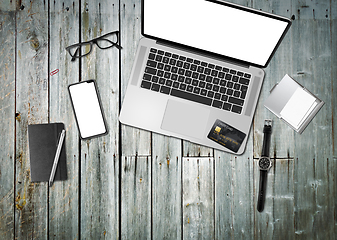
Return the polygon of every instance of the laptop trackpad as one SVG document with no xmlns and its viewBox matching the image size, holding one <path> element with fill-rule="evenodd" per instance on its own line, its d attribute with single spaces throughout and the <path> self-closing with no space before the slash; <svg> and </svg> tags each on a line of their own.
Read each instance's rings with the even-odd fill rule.
<svg viewBox="0 0 337 240">
<path fill-rule="evenodd" d="M 189 104 L 172 100 L 168 100 L 167 106 L 165 112 L 161 127 L 162 129 L 187 136 L 193 137 L 194 138 L 203 139 L 205 135 L 204 133 L 210 112 L 210 110 L 205 108 L 201 106 Z"/>
</svg>

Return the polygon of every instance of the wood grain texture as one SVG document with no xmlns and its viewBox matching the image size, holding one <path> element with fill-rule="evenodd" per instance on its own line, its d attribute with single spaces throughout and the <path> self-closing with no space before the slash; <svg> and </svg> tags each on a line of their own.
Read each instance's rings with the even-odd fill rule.
<svg viewBox="0 0 337 240">
<path fill-rule="evenodd" d="M 237 156 L 181 140 L 122 125 L 117 120 L 129 79 L 138 43 L 141 36 L 141 0 L 123 0 L 81 1 L 81 5 L 73 1 L 23 1 L 2 1 L 0 8 L 0 131 L 0 236 L 5 239 L 233 239 L 336 239 L 337 233 L 337 154 L 336 131 L 337 77 L 337 0 L 284 0 L 229 0 L 232 2 L 288 17 L 294 16 L 295 20 L 269 65 L 265 70 L 266 75 L 244 155 Z M 31 183 L 27 128 L 29 123 L 64 122 L 67 131 L 66 140 L 68 180 L 54 183 L 53 188 L 48 188 L 47 183 Z M 267 110 L 263 105 L 271 89 L 286 73 L 301 83 L 326 103 L 302 134 L 298 134 Z M 86 141 L 80 140 L 66 90 L 67 84 L 88 79 L 96 79 L 109 129 L 109 135 Z M 262 214 L 256 211 L 259 178 L 258 159 L 261 153 L 263 133 L 263 121 L 267 118 L 272 118 L 274 122 L 271 144 L 271 156 L 275 164 L 268 174 L 266 206 Z M 102 50 L 94 46 L 93 52 L 79 61 L 72 62 L 64 47 L 81 41 L 85 41 L 118 29 L 123 50 L 112 49 Z M 59 69 L 58 74 L 48 75 L 54 69 Z"/>
<path fill-rule="evenodd" d="M 331 72 L 331 52 L 330 17 L 325 10 L 330 8 L 329 2 L 305 2 L 305 4 L 301 3 L 294 3 L 294 7 L 297 11 L 296 17 L 297 21 L 293 25 L 294 38 L 299 40 L 294 43 L 294 48 L 298 50 L 293 55 L 293 66 L 297 74 L 296 79 L 325 102 L 324 106 L 319 113 L 313 120 L 302 135 L 295 135 L 295 147 L 297 150 L 295 153 L 296 164 L 295 173 L 295 206 L 294 210 L 295 214 L 295 231 L 302 240 L 313 235 L 316 238 L 333 239 L 335 236 L 333 224 L 328 224 L 323 230 L 322 226 L 323 222 L 334 222 L 333 203 L 336 197 L 328 193 L 334 183 L 327 173 L 330 167 L 334 165 L 332 159 L 332 148 L 327 148 L 327 146 L 332 146 L 332 124 L 327 125 L 328 122 L 332 123 L 332 111 L 331 100 L 332 94 L 326 94 L 331 92 L 331 84 L 330 80 Z"/>
<path fill-rule="evenodd" d="M 214 159 L 211 157 L 198 158 L 200 157 L 185 157 L 183 160 L 183 173 L 182 180 L 183 202 L 183 239 L 214 239 L 214 226 L 215 228 L 214 218 Z"/>
<path fill-rule="evenodd" d="M 123 47 L 121 54 L 122 59 L 121 64 L 121 103 L 123 102 L 133 63 L 139 41 L 141 37 L 141 5 L 139 0 L 120 1 L 120 22 L 121 26 L 128 26 L 121 28 L 121 43 Z M 124 125 L 121 126 L 122 148 L 122 156 L 147 156 L 151 155 L 151 134 L 150 132 L 135 128 Z"/>
<path fill-rule="evenodd" d="M 19 239 L 36 238 L 44 239 L 47 237 L 48 221 L 47 215 L 48 211 L 48 204 L 47 183 L 31 183 L 30 178 L 30 167 L 28 145 L 28 135 L 27 128 L 29 124 L 48 123 L 48 20 L 48 3 L 41 1 L 21 1 L 25 8 L 17 13 L 16 17 L 17 29 L 17 48 L 16 57 L 17 61 L 16 70 L 16 112 L 19 117 L 16 118 L 16 146 L 15 207 L 15 238 Z"/>
<path fill-rule="evenodd" d="M 254 218 L 256 211 L 256 206 L 255 191 L 257 187 L 253 179 L 257 177 L 254 173 L 253 146 L 253 131 L 251 130 L 244 154 L 237 156 L 219 151 L 215 151 L 215 239 L 253 239 L 255 232 L 255 227 Z"/>
<path fill-rule="evenodd" d="M 4 12 L 13 12 L 13 13 L 20 8 L 21 1 L 19 0 L 5 0 L 0 2 L 0 10 Z"/>
<path fill-rule="evenodd" d="M 177 239 L 182 237 L 182 191 L 179 189 L 182 189 L 182 148 L 181 140 L 153 133 L 153 143 L 152 147 L 153 151 L 152 176 L 152 212 L 153 218 L 152 222 L 153 230 L 153 239 Z"/>
<path fill-rule="evenodd" d="M 49 77 L 50 93 L 49 102 L 50 122 L 60 122 L 64 123 L 66 131 L 66 136 L 65 143 L 68 181 L 63 181 L 55 182 L 49 192 L 49 239 L 66 239 L 68 238 L 75 239 L 79 237 L 79 223 L 78 219 L 79 211 L 79 152 L 78 133 L 67 89 L 68 85 L 79 81 L 79 61 L 71 62 L 71 57 L 64 48 L 79 41 L 79 5 L 72 1 L 65 1 L 61 2 L 54 2 L 50 4 L 50 21 L 50 36 Z M 58 69 L 56 74 L 51 73 Z"/>
<path fill-rule="evenodd" d="M 96 79 L 99 94 L 102 102 L 102 106 L 109 130 L 107 135 L 85 141 L 81 140 L 80 181 L 80 199 L 81 203 L 80 216 L 80 238 L 88 239 L 97 238 L 102 238 L 113 239 L 118 238 L 119 214 L 119 124 L 118 120 L 119 98 L 119 50 L 115 47 L 103 50 L 94 45 L 92 52 L 88 55 L 80 59 L 82 63 L 81 74 L 81 80 Z M 111 32 L 119 30 L 119 6 L 118 1 L 84 1 L 81 6 L 81 41 L 87 41 Z"/>
<path fill-rule="evenodd" d="M 121 227 L 121 238 L 126 239 L 150 239 L 152 234 L 152 203 L 151 198 L 152 170 L 152 134 L 150 132 L 124 125 L 121 125 L 121 147 L 122 151 L 121 156 Z M 121 102 L 123 102 L 133 63 L 139 41 L 141 37 L 140 33 L 141 15 L 141 5 L 139 0 L 132 0 L 130 1 L 120 1 L 120 22 L 121 26 L 129 26 L 121 28 L 121 42 L 123 49 L 121 52 Z"/>
<path fill-rule="evenodd" d="M 121 221 L 121 239 L 151 239 L 152 232 L 151 221 L 151 217 L 152 213 L 151 208 L 151 161 L 152 161 L 150 157 L 139 157 L 124 157 L 121 164 L 122 170 L 122 174 L 121 193 L 122 197 L 121 206 L 121 212 L 122 216 Z"/>
<path fill-rule="evenodd" d="M 0 76 L 1 87 L 0 88 L 0 134 L 2 139 L 6 139 L 6 141 L 0 141 L 0 192 L 0 234 L 3 238 L 10 239 L 14 237 L 14 173 L 15 151 L 15 14 L 0 12 Z"/>
</svg>

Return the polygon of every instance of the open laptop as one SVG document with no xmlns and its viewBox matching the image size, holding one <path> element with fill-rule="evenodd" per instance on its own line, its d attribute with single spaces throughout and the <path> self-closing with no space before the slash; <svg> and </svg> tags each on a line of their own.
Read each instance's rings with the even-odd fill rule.
<svg viewBox="0 0 337 240">
<path fill-rule="evenodd" d="M 140 40 L 126 93 L 120 114 L 119 120 L 124 124 L 170 136 L 172 136 L 217 149 L 236 154 L 240 154 L 244 152 L 247 141 L 264 76 L 262 68 L 266 67 L 291 24 L 289 19 L 253 9 L 222 1 L 190 0 L 142 0 L 142 35 L 145 37 Z"/>
</svg>

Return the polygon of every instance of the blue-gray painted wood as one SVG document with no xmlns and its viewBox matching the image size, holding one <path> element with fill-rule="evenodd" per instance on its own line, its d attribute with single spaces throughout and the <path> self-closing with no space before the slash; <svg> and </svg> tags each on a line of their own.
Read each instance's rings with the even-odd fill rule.
<svg viewBox="0 0 337 240">
<path fill-rule="evenodd" d="M 122 125 L 118 121 L 118 113 L 124 97 L 138 42 L 140 38 L 141 9 L 140 0 L 100 1 L 89 0 L 78 3 L 67 1 L 8 1 L 0 3 L 0 57 L 0 117 L 1 121 L 0 186 L 0 235 L 7 239 L 79 239 L 152 239 L 191 239 L 335 239 L 337 235 L 336 207 L 337 177 L 336 117 L 337 91 L 337 1 L 285 0 L 232 0 L 232 2 L 288 17 L 295 16 L 293 24 L 266 70 L 266 75 L 245 153 L 240 157 L 181 140 Z M 48 188 L 47 183 L 31 183 L 27 133 L 27 124 L 64 121 L 67 132 L 66 140 L 68 180 L 54 183 L 53 188 Z M 301 135 L 296 133 L 264 107 L 263 103 L 273 85 L 287 73 L 323 100 L 325 105 Z M 109 134 L 103 137 L 86 141 L 79 140 L 77 129 L 71 108 L 66 88 L 69 83 L 96 78 L 109 128 Z M 263 120 L 271 117 L 275 123 L 271 143 L 271 156 L 275 165 L 269 172 L 265 211 L 261 213 L 256 211 L 259 176 L 257 161 L 261 153 Z M 71 62 L 65 47 L 80 40 L 84 41 L 118 29 L 123 50 L 112 49 L 102 50 L 95 48 L 91 54 L 79 61 Z M 60 69 L 56 75 L 48 75 L 54 69 Z"/>
<path fill-rule="evenodd" d="M 63 122 L 65 126 L 66 132 L 65 146 L 66 152 L 68 181 L 55 182 L 49 192 L 49 239 L 65 239 L 69 238 L 74 239 L 78 238 L 79 223 L 78 221 L 79 209 L 78 207 L 80 202 L 79 197 L 79 149 L 77 127 L 74 121 L 74 117 L 71 111 L 71 104 L 67 89 L 68 85 L 79 81 L 79 61 L 71 62 L 71 58 L 64 48 L 79 41 L 79 5 L 71 1 L 55 2 L 50 4 L 50 28 L 49 26 L 50 41 L 49 72 L 59 71 L 54 74 L 49 74 L 49 80 L 50 90 L 49 102 L 50 122 Z"/>
<path fill-rule="evenodd" d="M 31 183 L 30 178 L 30 167 L 28 145 L 28 135 L 27 128 L 29 124 L 47 123 L 49 118 L 48 109 L 48 94 L 49 90 L 48 81 L 48 20 L 48 3 L 41 1 L 21 1 L 25 8 L 16 12 L 16 71 L 15 75 L 16 84 L 15 95 L 16 93 L 15 108 L 16 113 L 21 117 L 16 117 L 16 137 L 15 188 L 15 236 L 16 239 L 39 238 L 46 239 L 48 234 L 46 230 L 48 226 L 48 188 L 47 183 Z"/>
<path fill-rule="evenodd" d="M 15 18 L 15 14 L 12 12 L 3 12 L 0 16 L 0 54 L 1 58 L 0 63 L 0 80 L 1 84 L 0 91 L 0 133 L 2 141 L 0 141 L 0 193 L 0 235 L 7 239 L 12 239 L 14 236 L 14 185 L 15 187 L 14 179 L 15 145 L 15 118 L 12 116 L 15 116 L 15 43 Z"/>
<path fill-rule="evenodd" d="M 99 138 L 95 138 L 81 142 L 80 175 L 81 177 L 79 186 L 80 188 L 80 239 L 87 239 L 101 238 L 114 239 L 118 238 L 119 214 L 119 136 L 119 123 L 117 118 L 119 111 L 119 51 L 116 47 L 103 50 L 94 45 L 92 52 L 87 56 L 80 59 L 81 63 L 81 80 L 96 79 L 99 94 L 102 102 L 102 106 L 109 130 L 108 134 Z M 105 34 L 111 32 L 119 30 L 119 1 L 83 1 L 80 6 L 81 20 L 81 29 L 80 33 L 82 41 L 87 41 Z"/>
</svg>

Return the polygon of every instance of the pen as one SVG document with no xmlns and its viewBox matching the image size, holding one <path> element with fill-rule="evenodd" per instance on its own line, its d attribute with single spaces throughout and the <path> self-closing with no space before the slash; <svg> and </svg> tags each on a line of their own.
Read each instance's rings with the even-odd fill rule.
<svg viewBox="0 0 337 240">
<path fill-rule="evenodd" d="M 51 187 L 52 183 L 53 183 L 57 166 L 59 159 L 60 154 L 64 139 L 65 135 L 65 130 L 63 129 L 60 136 L 59 141 L 56 152 L 53 165 L 52 168 L 51 174 L 49 180 L 49 187 Z"/>
</svg>

